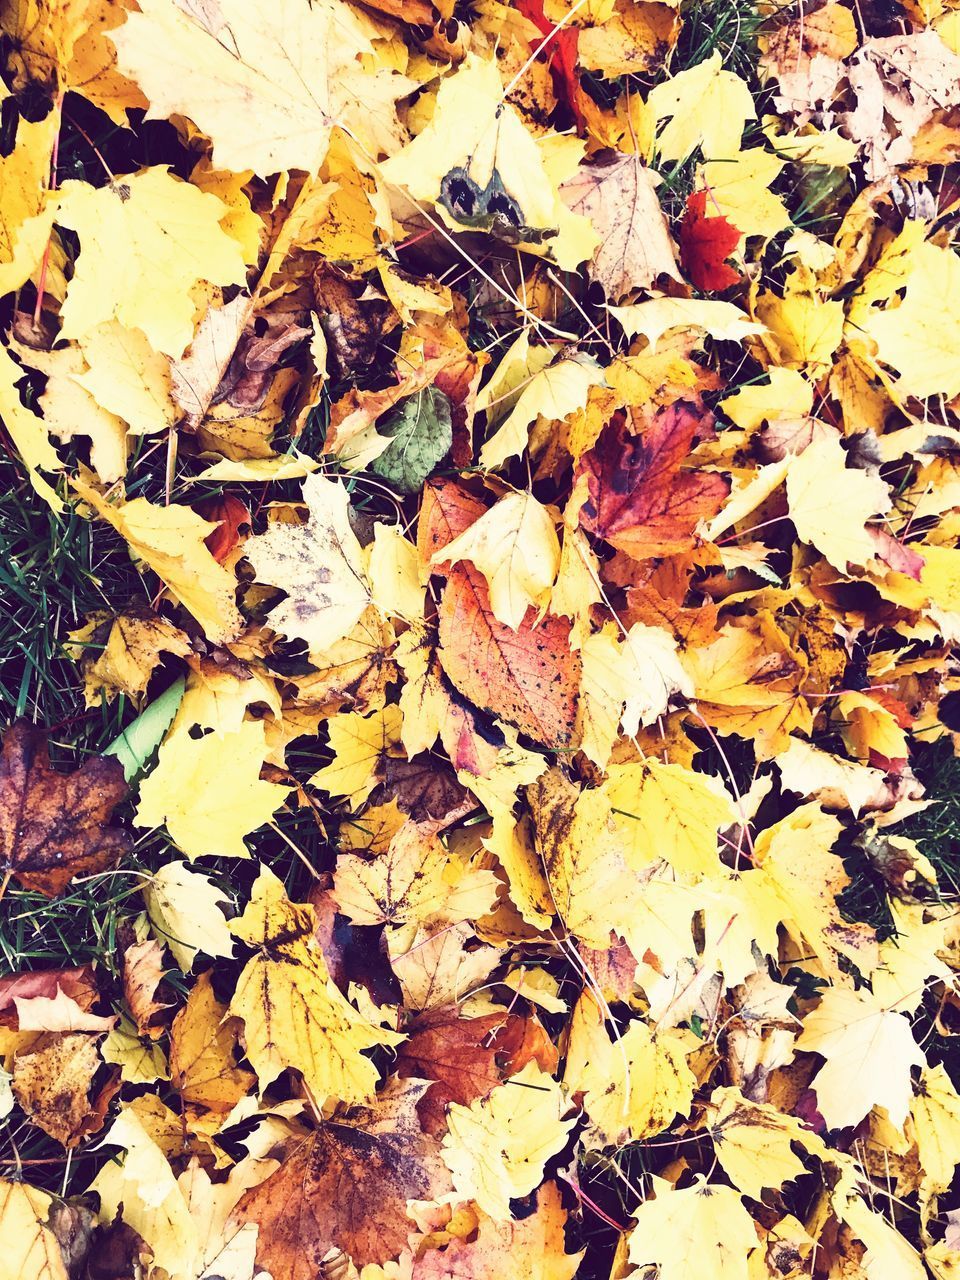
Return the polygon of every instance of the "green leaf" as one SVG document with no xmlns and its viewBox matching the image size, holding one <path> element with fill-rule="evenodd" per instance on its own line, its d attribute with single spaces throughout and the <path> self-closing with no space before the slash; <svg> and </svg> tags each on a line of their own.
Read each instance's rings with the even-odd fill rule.
<svg viewBox="0 0 960 1280">
<path fill-rule="evenodd" d="M 450 401 L 446 395 L 434 386 L 430 386 L 405 400 L 377 429 L 379 434 L 391 437 L 391 442 L 371 465 L 371 469 L 403 494 L 417 493 L 433 469 L 451 448 L 453 439 Z"/>
<path fill-rule="evenodd" d="M 106 749 L 103 754 L 115 756 L 123 765 L 126 781 L 131 781 L 144 767 L 147 761 L 161 742 L 181 703 L 186 682 L 181 678 L 150 704 L 145 709 Z"/>
</svg>

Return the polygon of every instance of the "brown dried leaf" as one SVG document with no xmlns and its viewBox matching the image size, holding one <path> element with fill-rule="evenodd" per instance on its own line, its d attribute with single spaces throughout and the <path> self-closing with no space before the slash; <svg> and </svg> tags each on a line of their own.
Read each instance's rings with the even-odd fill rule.
<svg viewBox="0 0 960 1280">
<path fill-rule="evenodd" d="M 162 1034 L 163 1028 L 157 1024 L 158 1015 L 170 1006 L 156 999 L 156 992 L 164 973 L 163 945 L 154 939 L 147 940 L 127 948 L 123 956 L 123 982 L 126 1001 L 139 1035 L 155 1039 Z"/>
<path fill-rule="evenodd" d="M 17 1101 L 31 1121 L 66 1147 L 74 1147 L 83 1139 L 102 1127 L 108 1102 L 115 1088 L 106 1087 L 92 1104 L 88 1094 L 89 1086 L 101 1063 L 97 1045 L 100 1035 L 81 1032 L 60 1033 L 44 1032 L 29 1051 L 18 1054 L 14 1061 L 12 1088 Z"/>
<path fill-rule="evenodd" d="M 75 875 L 99 872 L 113 865 L 131 845 L 127 833 L 108 825 L 114 807 L 124 799 L 128 790 L 120 761 L 100 756 L 86 761 L 82 767 L 70 774 L 57 773 L 50 767 L 45 731 L 22 721 L 12 726 L 4 736 L 0 768 L 0 870 L 4 875 L 4 884 L 14 875 L 26 888 L 41 892 L 50 898 L 57 896 Z"/>
<path fill-rule="evenodd" d="M 237 1226 L 252 1222 L 258 1224 L 257 1261 L 276 1280 L 315 1280 L 324 1257 L 332 1248 L 348 1253 L 358 1267 L 386 1261 L 401 1252 L 413 1227 L 406 1213 L 408 1199 L 431 1200 L 451 1190 L 450 1176 L 440 1157 L 440 1144 L 421 1129 L 416 1106 L 430 1085 L 423 1081 L 400 1082 L 393 1079 L 370 1106 L 358 1108 L 326 1122 L 298 1146 L 267 1181 L 245 1194 L 232 1215 Z"/>
</svg>

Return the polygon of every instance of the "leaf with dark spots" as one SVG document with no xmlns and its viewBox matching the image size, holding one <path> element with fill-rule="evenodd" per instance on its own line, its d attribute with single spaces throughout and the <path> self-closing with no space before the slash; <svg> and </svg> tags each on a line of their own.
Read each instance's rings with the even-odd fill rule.
<svg viewBox="0 0 960 1280">
<path fill-rule="evenodd" d="M 580 511 L 581 525 L 636 559 L 674 554 L 693 546 L 696 524 L 715 515 L 731 489 L 726 478 L 709 472 L 682 469 L 696 438 L 705 439 L 713 434 L 713 417 L 688 402 L 680 401 L 660 411 L 642 434 L 634 436 L 622 421 L 606 426 L 595 446 L 580 461 L 575 480 L 586 479 L 588 496 Z"/>
<path fill-rule="evenodd" d="M 487 508 L 483 501 L 464 486 L 453 481 L 444 479 L 433 481 L 424 486 L 417 532 L 418 551 L 425 564 L 431 564 L 433 556 L 457 537 L 482 516 Z M 442 567 L 433 571 L 441 573 Z"/>
<path fill-rule="evenodd" d="M 558 748 L 570 743 L 576 720 L 576 701 L 581 669 L 580 655 L 570 647 L 570 628 L 567 620 L 548 614 L 538 621 L 536 610 L 531 606 L 517 631 L 493 617 L 486 581 L 474 568 L 460 565 L 451 570 L 441 601 L 439 614 L 440 662 L 448 678 L 465 698 L 545 745 Z"/>
<path fill-rule="evenodd" d="M 102 1061 L 96 1045 L 102 1036 L 85 1032 L 44 1032 L 35 1041 L 29 1051 L 18 1053 L 14 1061 L 12 1087 L 17 1101 L 31 1121 L 64 1146 L 70 1148 L 102 1128 L 110 1100 L 119 1087 L 119 1076 L 111 1077 L 92 1102 L 87 1093 Z"/>
<path fill-rule="evenodd" d="M 246 1193 L 233 1212 L 234 1225 L 258 1224 L 257 1263 L 276 1280 L 316 1280 L 324 1257 L 332 1248 L 348 1253 L 358 1267 L 383 1263 L 403 1251 L 414 1225 L 407 1215 L 407 1200 L 432 1200 L 453 1189 L 449 1173 L 440 1156 L 440 1142 L 422 1130 L 416 1107 L 430 1083 L 421 1080 L 401 1081 L 392 1080 L 371 1106 L 359 1108 L 325 1123 L 293 1149 L 270 1179 Z"/>
<path fill-rule="evenodd" d="M 25 887 L 55 898 L 75 875 L 99 872 L 114 865 L 131 844 L 128 833 L 109 825 L 113 810 L 126 796 L 128 789 L 121 764 L 114 758 L 95 757 L 70 774 L 56 773 L 50 766 L 45 731 L 21 721 L 8 729 L 0 758 L 0 867 L 5 883 L 14 875 Z"/>
</svg>

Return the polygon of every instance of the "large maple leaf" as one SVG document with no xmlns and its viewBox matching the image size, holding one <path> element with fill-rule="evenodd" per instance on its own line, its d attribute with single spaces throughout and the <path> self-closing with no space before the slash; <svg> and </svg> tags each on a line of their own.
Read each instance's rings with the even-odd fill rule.
<svg viewBox="0 0 960 1280">
<path fill-rule="evenodd" d="M 269 1179 L 243 1196 L 234 1213 L 235 1224 L 258 1223 L 257 1261 L 277 1280 L 310 1280 L 322 1273 L 321 1262 L 332 1247 L 350 1254 L 357 1267 L 384 1262 L 401 1252 L 414 1225 L 406 1215 L 407 1200 L 429 1200 L 451 1190 L 451 1178 L 440 1156 L 440 1143 L 421 1129 L 415 1106 L 429 1086 L 428 1082 L 393 1080 L 372 1104 L 326 1122 L 300 1143 Z"/>
<path fill-rule="evenodd" d="M 637 559 L 673 554 L 691 546 L 697 523 L 716 514 L 730 490 L 726 478 L 703 470 L 686 471 L 682 469 L 695 438 L 712 434 L 712 416 L 683 400 L 661 410 L 642 434 L 633 434 L 621 419 L 606 426 L 597 443 L 580 461 L 575 480 L 586 479 L 588 496 L 580 511 L 581 525 Z"/>
</svg>

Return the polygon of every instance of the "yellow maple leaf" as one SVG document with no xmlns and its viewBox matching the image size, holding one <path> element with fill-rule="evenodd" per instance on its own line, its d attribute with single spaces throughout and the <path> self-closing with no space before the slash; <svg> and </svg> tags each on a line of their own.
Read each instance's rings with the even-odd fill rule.
<svg viewBox="0 0 960 1280">
<path fill-rule="evenodd" d="M 668 1128 L 677 1115 L 689 1115 L 697 1082 L 686 1061 L 690 1045 L 685 1033 L 670 1029 L 655 1033 L 645 1021 L 634 1020 L 611 1040 L 594 997 L 585 994 L 577 1004 L 571 1023 L 564 1082 L 567 1089 L 584 1091 L 584 1106 L 590 1121 L 589 1146 L 620 1146 L 654 1136 Z"/>
<path fill-rule="evenodd" d="M 770 152 L 758 147 L 736 152 L 707 162 L 697 169 L 697 184 L 708 191 L 707 216 L 722 215 L 745 236 L 759 235 L 770 238 L 791 224 L 789 214 L 781 198 L 768 189 L 783 169 L 783 162 Z"/>
<path fill-rule="evenodd" d="M 356 103 L 365 83 L 371 86 L 370 110 L 393 111 L 389 100 L 373 103 L 373 75 L 358 79 L 360 55 L 373 52 L 368 29 L 353 10 L 328 0 L 311 6 L 296 0 L 221 0 L 215 22 L 206 23 L 201 13 L 183 9 L 169 0 L 146 0 L 111 37 L 117 47 L 119 68 L 142 88 L 157 116 L 176 114 L 188 117 L 212 140 L 214 163 L 227 170 L 252 169 L 261 176 L 294 168 L 314 173 L 323 159 L 337 116 L 363 123 Z M 404 91 L 406 82 L 398 76 L 394 96 Z M 251 111 L 256 114 L 256 129 L 245 125 Z"/>
<path fill-rule="evenodd" d="M 781 417 L 802 417 L 810 413 L 813 405 L 814 387 L 799 371 L 773 366 L 768 371 L 769 383 L 747 385 L 720 400 L 719 407 L 739 427 L 746 431 L 755 431 L 765 420 L 772 421 Z"/>
<path fill-rule="evenodd" d="M 651 758 L 642 763 L 614 765 L 601 789 L 613 815 L 612 819 L 630 865 L 639 871 L 663 857 L 681 874 L 694 877 L 715 872 L 719 866 L 717 851 L 719 830 L 737 821 L 736 808 L 719 779 Z"/>
<path fill-rule="evenodd" d="M 747 84 L 737 75 L 723 69 L 720 51 L 715 51 L 701 62 L 654 86 L 647 99 L 647 105 L 659 122 L 667 118 L 668 122 L 659 134 L 655 144 L 661 159 L 683 160 L 699 146 L 706 157 L 719 160 L 737 153 L 745 122 L 756 118 L 753 99 Z"/>
<path fill-rule="evenodd" d="M 560 565 L 560 545 L 553 520 L 546 508 L 529 493 L 516 492 L 507 494 L 461 534 L 434 555 L 432 563 L 452 563 L 467 559 L 482 572 L 489 586 L 491 608 L 495 617 L 514 629 L 518 628 L 529 607 L 543 608 L 548 600 Z"/>
<path fill-rule="evenodd" d="M 387 852 L 372 860 L 355 855 L 339 855 L 334 881 L 334 895 L 342 913 L 357 924 L 424 924 L 431 920 L 447 924 L 480 917 L 490 911 L 496 897 L 498 881 L 493 872 L 464 866 L 451 857 L 437 836 L 409 821 L 394 835 Z"/>
<path fill-rule="evenodd" d="M 233 953 L 232 940 L 221 904 L 225 899 L 207 876 L 192 870 L 183 862 L 175 861 L 166 864 L 153 874 L 143 890 L 147 916 L 155 936 L 168 947 L 181 970 L 185 973 L 190 971 L 199 952 L 214 957 L 230 957 Z"/>
<path fill-rule="evenodd" d="M 693 1186 L 678 1190 L 662 1179 L 654 1177 L 655 1197 L 644 1201 L 634 1212 L 635 1225 L 629 1239 L 629 1260 L 636 1265 L 656 1264 L 660 1280 L 687 1280 L 694 1274 L 701 1280 L 748 1280 L 748 1254 L 759 1244 L 754 1223 L 736 1191 L 727 1186 L 707 1183 L 701 1175 Z"/>
<path fill-rule="evenodd" d="M 899 306 L 876 313 L 864 320 L 863 328 L 876 344 L 879 359 L 900 373 L 896 386 L 900 394 L 922 398 L 939 393 L 949 399 L 960 393 L 960 320 L 949 302 L 960 288 L 960 257 L 950 249 L 924 242 L 911 255 L 912 268 L 907 276 L 905 297 Z"/>
<path fill-rule="evenodd" d="M 758 296 L 755 311 L 756 317 L 766 328 L 768 335 L 765 340 L 777 363 L 790 368 L 805 369 L 810 377 L 816 379 L 829 370 L 834 353 L 842 341 L 844 318 L 843 304 L 838 300 L 823 300 L 811 285 L 806 272 L 798 270 L 789 275 L 782 298 L 768 289 Z"/>
<path fill-rule="evenodd" d="M 566 1104 L 560 1085 L 534 1062 L 529 1062 L 520 1072 L 468 1106 L 451 1103 L 448 1109 L 449 1129 L 443 1143 L 442 1156 L 453 1177 L 454 1185 L 461 1198 L 472 1198 L 485 1213 L 499 1222 L 511 1218 L 510 1198 L 525 1196 L 541 1183 L 545 1162 L 564 1148 L 576 1118 L 562 1119 Z"/>
<path fill-rule="evenodd" d="M 941 1195 L 949 1189 L 957 1165 L 960 1161 L 960 1097 L 942 1063 L 922 1070 L 910 1108 L 917 1145 L 924 1196 Z"/>
<path fill-rule="evenodd" d="M 343 713 L 332 718 L 329 724 L 329 745 L 334 754 L 334 760 L 312 776 L 311 783 L 332 795 L 349 797 L 355 808 L 367 797 L 376 784 L 379 765 L 384 755 L 402 755 L 399 747 L 402 718 L 400 708 L 391 704 L 364 716 L 356 713 Z"/>
<path fill-rule="evenodd" d="M 217 527 L 183 505 L 159 506 L 142 497 L 129 502 L 111 503 L 82 477 L 73 477 L 71 484 L 84 500 L 125 538 L 133 555 L 146 562 L 163 581 L 172 594 L 196 618 L 211 642 L 221 643 L 234 637 L 241 628 L 242 620 L 235 601 L 236 581 L 232 573 L 214 559 L 204 541 Z"/>
<path fill-rule="evenodd" d="M 172 379 L 169 359 L 154 350 L 141 329 L 125 327 L 113 319 L 84 332 L 77 341 L 88 367 L 74 378 L 77 384 L 85 388 L 101 407 L 123 419 L 133 434 L 143 434 L 163 430 L 172 426 L 180 416 L 180 409 L 172 399 Z"/>
<path fill-rule="evenodd" d="M 225 1115 L 249 1092 L 253 1079 L 251 1071 L 237 1066 L 237 1022 L 227 1016 L 227 1007 L 216 998 L 210 970 L 199 977 L 171 1028 L 170 1061 L 170 1078 L 182 1101 L 201 1106 Z"/>
<path fill-rule="evenodd" d="M 781 1112 L 775 1106 L 746 1099 L 739 1089 L 720 1087 L 712 1094 L 706 1121 L 720 1165 L 738 1190 L 756 1200 L 761 1200 L 763 1191 L 769 1188 L 778 1190 L 807 1171 L 791 1147 L 795 1143 L 824 1160 L 828 1155 L 826 1144 L 794 1116 Z"/>
<path fill-rule="evenodd" d="M 264 727 L 261 721 L 245 721 L 234 732 L 193 737 L 185 726 L 172 731 L 160 748 L 157 765 L 140 785 L 140 800 L 134 820 L 137 826 L 154 828 L 165 823 L 170 836 L 188 858 L 207 856 L 250 857 L 244 838 L 269 821 L 288 793 L 287 787 L 260 780 L 259 775 L 266 749 Z M 224 778 L 230 778 L 230 788 L 224 788 Z"/>
<path fill-rule="evenodd" d="M 372 1096 L 378 1079 L 376 1068 L 362 1052 L 377 1045 L 397 1045 L 405 1037 L 366 1021 L 332 983 L 314 934 L 315 914 L 310 906 L 289 902 L 280 880 L 264 866 L 260 872 L 243 915 L 230 926 L 234 936 L 256 950 L 241 974 L 228 1011 L 243 1020 L 246 1053 L 264 1089 L 288 1066 L 300 1071 L 318 1105 L 330 1097 L 358 1103 Z"/>
<path fill-rule="evenodd" d="M 559 422 L 585 406 L 590 387 L 604 384 L 603 370 L 591 358 L 574 354 L 557 360 L 546 368 L 541 368 L 526 380 L 510 412 L 482 446 L 479 457 L 481 467 L 495 469 L 511 458 L 523 452 L 531 425 L 540 417 L 551 422 Z"/>
<path fill-rule="evenodd" d="M 866 527 L 868 521 L 890 508 L 889 486 L 878 475 L 846 466 L 846 454 L 841 445 L 839 433 L 821 431 L 792 463 L 787 474 L 786 486 L 791 518 L 801 539 L 812 544 L 837 568 L 845 572 L 850 564 L 862 565 L 876 554 L 876 546 Z M 843 492 L 843 503 L 836 502 L 837 492 Z"/>
<path fill-rule="evenodd" d="M 912 1098 L 910 1068 L 927 1064 L 923 1053 L 913 1038 L 910 1023 L 904 1015 L 886 1010 L 869 991 L 834 987 L 823 992 L 819 1006 L 806 1016 L 797 1049 L 820 1054 L 826 1061 L 812 1081 L 819 1111 L 830 1128 L 850 1127 L 859 1123 L 874 1106 L 884 1106 L 892 1124 L 901 1129 L 907 1116 Z M 856 1081 L 856 1089 L 851 1089 L 850 1081 Z"/>
<path fill-rule="evenodd" d="M 72 179 L 63 185 L 56 221 L 78 234 L 81 249 L 61 312 L 61 338 L 79 338 L 114 318 L 129 329 L 140 329 L 156 351 L 179 358 L 193 338 L 195 306 L 189 291 L 199 279 L 220 285 L 245 284 L 247 270 L 237 243 L 219 224 L 229 211 L 221 201 L 174 176 L 165 166 L 153 166 L 100 189 Z"/>
</svg>

